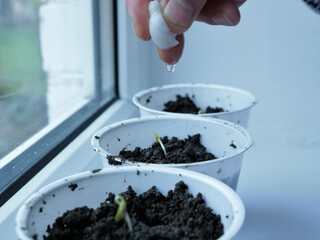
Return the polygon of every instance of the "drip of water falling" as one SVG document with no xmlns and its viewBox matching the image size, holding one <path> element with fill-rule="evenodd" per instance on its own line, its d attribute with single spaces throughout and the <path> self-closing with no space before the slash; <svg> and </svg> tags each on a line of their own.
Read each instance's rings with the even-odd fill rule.
<svg viewBox="0 0 320 240">
<path fill-rule="evenodd" d="M 169 65 L 166 65 L 167 71 L 172 72 L 174 72 L 176 68 L 176 64 L 171 65 L 167 64 Z"/>
</svg>

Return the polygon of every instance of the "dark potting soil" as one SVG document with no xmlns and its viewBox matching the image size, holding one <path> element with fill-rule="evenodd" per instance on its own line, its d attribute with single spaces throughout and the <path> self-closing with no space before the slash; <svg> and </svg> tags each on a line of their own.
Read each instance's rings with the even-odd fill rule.
<svg viewBox="0 0 320 240">
<path fill-rule="evenodd" d="M 207 151 L 205 147 L 201 144 L 200 140 L 201 134 L 196 134 L 181 140 L 176 137 L 168 138 L 168 136 L 160 137 L 161 140 L 165 147 L 167 153 L 166 156 L 159 142 L 154 142 L 151 147 L 145 148 L 137 147 L 132 151 L 124 149 L 120 151 L 119 156 L 122 159 L 128 160 L 133 162 L 154 163 L 159 163 L 163 164 L 168 163 L 191 163 L 204 161 L 211 160 L 216 158 L 213 154 Z M 110 165 L 112 163 L 108 157 Z"/>
<path fill-rule="evenodd" d="M 124 220 L 116 221 L 115 217 L 118 207 L 114 201 L 115 194 L 109 193 L 108 198 L 96 209 L 86 207 L 76 208 L 73 210 L 65 212 L 61 217 L 58 217 L 53 225 L 48 227 L 47 231 L 49 235 L 44 237 L 45 240 L 85 240 L 140 239 L 216 239 L 223 235 L 223 226 L 220 215 L 214 214 L 212 209 L 207 206 L 200 192 L 195 197 L 187 191 L 188 186 L 181 181 L 175 185 L 175 190 L 170 190 L 166 197 L 162 194 L 154 187 L 139 195 L 129 186 L 126 192 L 121 193 L 125 200 L 127 205 L 126 210 L 130 217 L 132 225 L 132 233 L 129 232 L 128 227 Z"/>
<path fill-rule="evenodd" d="M 165 103 L 164 102 L 164 106 L 163 111 L 177 113 L 187 113 L 196 114 L 203 113 L 201 114 L 208 113 L 214 113 L 225 112 L 224 108 L 218 107 L 214 107 L 208 106 L 205 110 L 198 107 L 190 97 L 189 97 L 187 93 L 185 96 L 177 95 L 176 96 L 176 100 L 172 100 Z M 191 97 L 194 98 L 194 97 L 195 96 Z"/>
</svg>

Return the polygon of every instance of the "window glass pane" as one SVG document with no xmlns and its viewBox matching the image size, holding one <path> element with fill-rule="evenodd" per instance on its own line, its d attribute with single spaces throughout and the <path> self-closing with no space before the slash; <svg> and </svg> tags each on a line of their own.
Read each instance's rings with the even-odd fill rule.
<svg viewBox="0 0 320 240">
<path fill-rule="evenodd" d="M 34 164 L 62 141 L 95 114 L 101 111 L 101 107 L 114 97 L 115 93 L 114 48 L 114 1 L 70 0 L 0 0 L 0 164 L 0 177 L 7 180 L 11 177 L 13 181 L 29 167 Z M 6 187 L 3 181 L 0 185 L 0 197 L 2 190 Z M 104 23 L 100 25 L 100 16 L 103 16 Z M 99 8 L 99 2 L 103 3 L 103 8 Z"/>
<path fill-rule="evenodd" d="M 26 139 L 35 132 L 42 128 L 46 123 L 45 117 L 47 113 L 46 98 L 46 93 L 47 85 L 45 72 L 42 70 L 38 22 L 39 22 L 38 12 L 39 4 L 31 3 L 31 1 L 18 1 L 1 0 L 0 3 L 0 115 L 0 158 Z M 36 123 L 34 119 L 40 119 Z"/>
<path fill-rule="evenodd" d="M 50 124 L 57 124 L 85 104 L 94 97 L 95 91 L 93 64 L 93 45 L 91 0 L 73 1 L 44 1 L 0 0 L 0 126 L 0 159 L 42 129 Z"/>
</svg>

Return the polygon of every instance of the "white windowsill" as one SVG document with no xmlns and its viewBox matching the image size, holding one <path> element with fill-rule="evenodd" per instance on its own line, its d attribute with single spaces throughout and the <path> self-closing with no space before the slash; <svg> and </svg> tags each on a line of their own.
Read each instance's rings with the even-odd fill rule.
<svg viewBox="0 0 320 240">
<path fill-rule="evenodd" d="M 101 167 L 100 158 L 93 150 L 90 143 L 92 137 L 95 131 L 111 123 L 125 119 L 138 116 L 138 110 L 130 103 L 124 100 L 120 100 L 115 103 L 72 142 L 32 179 L 8 201 L 0 208 L 0 240 L 4 239 L 9 240 L 18 238 L 15 232 L 15 216 L 20 205 L 33 193 L 42 187 L 56 180 L 82 171 L 95 169 Z"/>
</svg>

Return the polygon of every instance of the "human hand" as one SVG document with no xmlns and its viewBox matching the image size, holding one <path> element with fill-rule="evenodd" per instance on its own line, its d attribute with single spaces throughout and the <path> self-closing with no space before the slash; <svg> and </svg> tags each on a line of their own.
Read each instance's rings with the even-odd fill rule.
<svg viewBox="0 0 320 240">
<path fill-rule="evenodd" d="M 184 46 L 184 33 L 189 29 L 194 21 L 198 21 L 213 25 L 218 25 L 233 26 L 238 24 L 240 20 L 240 16 L 239 7 L 247 0 L 160 0 L 160 5 L 162 10 L 162 14 L 171 32 L 178 34 L 176 38 L 179 42 L 179 44 L 169 49 L 157 49 L 161 60 L 168 64 L 174 64 L 178 62 L 182 54 Z M 141 39 L 146 41 L 151 39 L 149 28 L 149 15 L 148 8 L 150 0 L 126 0 L 126 4 L 128 12 L 133 22 L 136 35 Z"/>
</svg>

